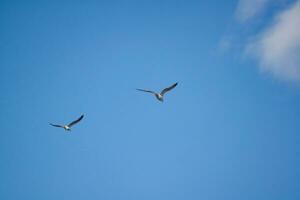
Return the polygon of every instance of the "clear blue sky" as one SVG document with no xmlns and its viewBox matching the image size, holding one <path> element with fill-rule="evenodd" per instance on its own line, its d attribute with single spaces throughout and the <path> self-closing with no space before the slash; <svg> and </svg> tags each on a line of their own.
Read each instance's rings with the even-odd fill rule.
<svg viewBox="0 0 300 200">
<path fill-rule="evenodd" d="M 237 52 L 219 53 L 218 44 L 233 22 L 237 1 L 233 0 L 185 1 L 156 0 L 152 1 L 104 1 L 72 2 L 36 1 L 0 1 L 0 80 L 0 200 L 64 200 L 68 199 L 77 200 L 95 199 L 112 200 L 257 200 L 300 200 L 300 91 L 298 86 L 281 82 L 261 73 L 256 62 L 237 57 Z M 163 104 L 150 95 L 137 92 L 135 88 L 159 90 L 177 81 L 180 85 L 167 95 Z M 63 130 L 48 126 L 49 122 L 66 123 L 80 116 L 85 113 L 85 118 L 68 134 Z"/>
</svg>

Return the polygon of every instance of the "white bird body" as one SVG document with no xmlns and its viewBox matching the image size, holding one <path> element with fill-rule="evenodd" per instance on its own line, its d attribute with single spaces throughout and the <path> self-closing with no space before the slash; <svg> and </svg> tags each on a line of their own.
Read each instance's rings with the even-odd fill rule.
<svg viewBox="0 0 300 200">
<path fill-rule="evenodd" d="M 66 125 L 67 126 L 62 127 L 67 131 L 71 131 L 71 128 L 70 127 Z"/>
<path fill-rule="evenodd" d="M 154 94 L 157 99 L 162 102 L 163 102 L 163 95 L 160 94 L 160 93 L 156 93 Z"/>
</svg>

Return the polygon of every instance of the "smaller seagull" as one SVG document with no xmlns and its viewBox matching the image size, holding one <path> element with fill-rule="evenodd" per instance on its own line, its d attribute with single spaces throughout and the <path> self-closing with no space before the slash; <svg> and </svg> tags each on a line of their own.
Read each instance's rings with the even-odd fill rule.
<svg viewBox="0 0 300 200">
<path fill-rule="evenodd" d="M 176 87 L 178 83 L 177 81 L 176 83 L 171 86 L 164 89 L 159 93 L 149 90 L 140 89 L 136 89 L 139 91 L 146 92 L 154 94 L 157 99 L 162 102 L 163 102 L 164 98 L 164 94 L 169 91 Z"/>
<path fill-rule="evenodd" d="M 50 123 L 50 125 L 51 125 L 55 127 L 63 128 L 67 131 L 71 131 L 71 127 L 81 121 L 84 116 L 85 115 L 81 115 L 78 119 L 72 122 L 67 125 L 59 125 Z"/>
</svg>

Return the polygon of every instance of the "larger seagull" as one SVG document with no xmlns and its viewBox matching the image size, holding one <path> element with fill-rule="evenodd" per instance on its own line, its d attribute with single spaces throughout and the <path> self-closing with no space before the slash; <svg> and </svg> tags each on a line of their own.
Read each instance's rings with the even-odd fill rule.
<svg viewBox="0 0 300 200">
<path fill-rule="evenodd" d="M 157 99 L 162 102 L 164 101 L 164 94 L 169 91 L 176 87 L 178 83 L 177 81 L 175 84 L 171 85 L 171 86 L 164 89 L 160 92 L 158 93 L 150 90 L 138 89 L 137 90 L 139 91 L 146 92 L 154 94 Z"/>
<path fill-rule="evenodd" d="M 67 125 L 59 125 L 50 123 L 50 125 L 54 126 L 55 127 L 63 128 L 67 131 L 71 131 L 71 127 L 81 121 L 84 116 L 85 115 L 81 115 L 79 118 L 72 122 Z"/>
</svg>

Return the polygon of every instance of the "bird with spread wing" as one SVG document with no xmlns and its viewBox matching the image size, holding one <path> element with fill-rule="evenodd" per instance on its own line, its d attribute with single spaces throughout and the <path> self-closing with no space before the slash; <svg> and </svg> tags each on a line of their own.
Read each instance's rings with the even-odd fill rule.
<svg viewBox="0 0 300 200">
<path fill-rule="evenodd" d="M 154 94 L 157 99 L 162 102 L 164 101 L 164 94 L 171 90 L 177 86 L 178 82 L 174 83 L 176 84 L 171 85 L 171 86 L 164 89 L 159 93 L 149 90 L 140 89 L 136 89 L 139 91 L 146 92 Z"/>
<path fill-rule="evenodd" d="M 50 123 L 50 125 L 55 127 L 64 128 L 64 130 L 69 131 L 71 131 L 71 127 L 79 122 L 83 119 L 84 115 L 81 115 L 79 118 L 72 122 L 67 125 L 59 125 Z"/>
</svg>

